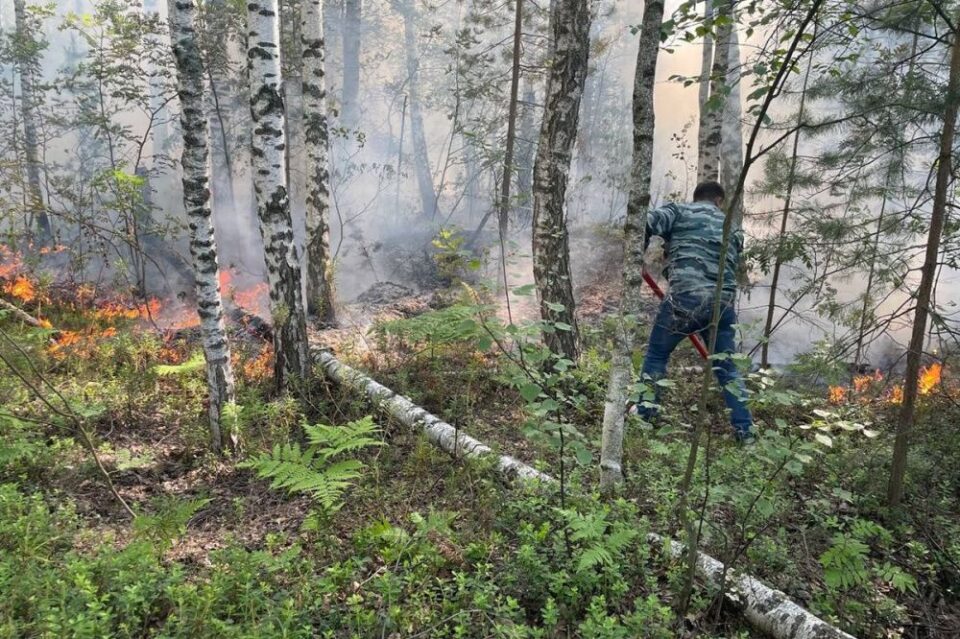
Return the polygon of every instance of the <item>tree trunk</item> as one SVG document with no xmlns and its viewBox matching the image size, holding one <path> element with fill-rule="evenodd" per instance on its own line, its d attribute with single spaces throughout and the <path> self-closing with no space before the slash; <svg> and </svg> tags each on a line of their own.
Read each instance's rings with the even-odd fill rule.
<svg viewBox="0 0 960 639">
<path fill-rule="evenodd" d="M 501 242 L 501 246 L 505 245 L 508 230 L 510 206 L 511 178 L 513 169 L 520 71 L 522 23 L 522 12 L 523 0 L 515 0 L 515 23 L 514 28 L 510 99 L 508 114 L 506 143 L 500 197 L 498 211 L 499 235 Z M 501 255 L 501 259 L 505 259 L 505 255 Z"/>
<path fill-rule="evenodd" d="M 946 212 L 947 194 L 952 172 L 952 149 L 954 140 L 958 104 L 960 104 L 960 34 L 954 32 L 950 68 L 939 154 L 931 220 L 920 284 L 916 296 L 917 302 L 911 338 L 907 358 L 906 375 L 903 391 L 903 400 L 898 418 L 897 431 L 887 497 L 888 504 L 891 508 L 898 507 L 903 497 L 909 439 L 914 422 L 920 366 L 933 283 L 938 260 L 940 243 Z"/>
<path fill-rule="evenodd" d="M 697 183 L 704 181 L 704 169 L 710 163 L 710 159 L 705 157 L 709 150 L 707 142 L 707 136 L 711 118 L 708 108 L 708 102 L 710 95 L 711 75 L 713 56 L 714 42 L 711 31 L 704 35 L 702 50 L 701 73 L 699 88 L 698 163 Z M 713 0 L 706 0 L 704 11 L 704 25 L 712 29 L 710 24 L 713 19 L 714 13 Z"/>
<path fill-rule="evenodd" d="M 182 179 L 184 203 L 189 223 L 191 253 L 209 392 L 209 416 L 211 444 L 214 451 L 219 452 L 227 441 L 222 423 L 224 406 L 234 403 L 234 381 L 219 284 L 217 252 L 209 201 L 208 131 L 204 108 L 204 71 L 194 29 L 196 9 L 193 0 L 169 0 L 168 13 L 171 41 L 178 72 L 183 140 L 182 161 L 183 175 Z"/>
<path fill-rule="evenodd" d="M 494 454 L 490 447 L 457 429 L 359 371 L 341 363 L 326 349 L 312 349 L 311 354 L 318 367 L 329 379 L 355 393 L 365 395 L 374 406 L 386 413 L 406 427 L 421 430 L 429 442 L 459 459 L 483 457 Z M 777 639 L 853 639 L 851 636 L 829 625 L 792 601 L 782 592 L 771 588 L 747 574 L 732 574 L 733 586 L 726 591 L 726 597 L 743 609 L 744 616 L 750 624 Z M 545 484 L 557 484 L 557 479 L 507 455 L 499 455 L 493 467 L 503 478 L 541 482 Z M 696 567 L 702 577 L 714 587 L 718 586 L 722 576 L 729 573 L 721 562 L 708 555 L 696 552 Z M 686 552 L 684 545 L 654 533 L 648 533 L 647 540 L 652 546 L 660 547 L 673 559 L 682 557 Z"/>
<path fill-rule="evenodd" d="M 885 219 L 888 195 L 885 187 L 872 244 L 868 277 L 864 293 L 854 358 L 853 362 L 855 368 L 859 367 L 863 356 L 863 349 L 867 331 L 868 315 L 873 298 L 872 291 L 877 266 L 879 244 Z"/>
<path fill-rule="evenodd" d="M 41 169 L 37 123 L 36 98 L 34 87 L 35 60 L 32 51 L 32 36 L 28 30 L 25 0 L 14 0 L 16 37 L 18 41 L 17 64 L 20 77 L 22 116 L 24 131 L 24 147 L 27 181 L 27 202 L 30 215 L 37 224 L 40 243 L 46 245 L 52 242 L 53 235 L 51 225 L 44 202 L 41 184 Z"/>
<path fill-rule="evenodd" d="M 636 344 L 635 323 L 641 312 L 641 293 L 643 286 L 643 259 L 647 212 L 649 207 L 655 124 L 655 117 L 653 97 L 660 40 L 659 36 L 664 10 L 664 0 L 645 0 L 635 74 L 633 97 L 633 117 L 634 123 L 631 180 L 625 225 L 625 257 L 623 269 L 623 290 L 621 304 L 621 316 L 616 323 L 613 354 L 604 410 L 601 456 L 601 490 L 608 491 L 622 483 L 623 479 L 621 469 L 624 416 L 628 389 L 632 376 L 631 353 Z"/>
<path fill-rule="evenodd" d="M 725 191 L 733 197 L 740 174 L 743 168 L 743 135 L 740 84 L 741 71 L 740 50 L 736 25 L 731 26 L 727 46 L 728 60 L 726 82 L 729 92 L 724 102 L 721 118 L 721 138 L 720 149 L 721 183 Z M 743 195 L 734 200 L 727 204 L 728 211 L 734 216 L 734 223 L 739 226 L 743 216 Z"/>
<path fill-rule="evenodd" d="M 283 74 L 282 95 L 284 105 L 286 144 L 285 148 L 288 196 L 291 202 L 291 210 L 298 214 L 305 199 L 304 192 L 307 187 L 305 183 L 306 174 L 305 142 L 303 136 L 304 123 L 303 118 L 304 109 L 302 89 L 303 83 L 302 38 L 300 31 L 301 27 L 302 3 L 307 0 L 279 0 L 281 41 L 280 54 Z"/>
<path fill-rule="evenodd" d="M 534 108 L 535 94 L 532 88 L 527 87 L 524 94 L 523 105 L 520 117 L 520 125 L 516 164 L 517 176 L 516 183 L 517 189 L 516 198 L 518 203 L 515 221 L 524 226 L 529 222 L 532 216 L 532 196 L 533 168 L 535 152 L 534 138 L 535 140 Z"/>
<path fill-rule="evenodd" d="M 362 26 L 362 0 L 344 0 L 344 17 L 342 59 L 343 74 L 341 108 L 341 119 L 344 126 L 351 129 L 357 125 L 359 118 L 358 99 L 360 79 L 360 57 Z"/>
<path fill-rule="evenodd" d="M 301 283 L 301 269 L 294 238 L 286 178 L 284 110 L 281 95 L 282 77 L 280 63 L 278 9 L 277 0 L 251 0 L 248 5 L 248 62 L 251 116 L 253 124 L 251 157 L 260 231 L 264 244 L 264 253 L 270 293 L 271 314 L 274 328 L 275 379 L 279 388 L 287 388 L 292 378 L 302 378 L 308 370 L 308 358 L 305 311 Z"/>
<path fill-rule="evenodd" d="M 431 220 L 435 217 L 437 205 L 437 196 L 434 188 L 432 172 L 430 164 L 421 104 L 419 93 L 419 63 L 415 32 L 415 10 L 411 0 L 405 0 L 399 5 L 404 25 L 404 35 L 406 64 L 408 76 L 407 81 L 409 100 L 409 108 L 415 170 L 421 199 L 422 213 Z"/>
<path fill-rule="evenodd" d="M 715 47 L 711 71 L 710 94 L 705 109 L 701 108 L 700 123 L 702 139 L 699 151 L 698 182 L 711 181 L 718 181 L 720 176 L 720 155 L 722 139 L 722 116 L 727 97 L 727 74 L 729 66 L 729 52 L 733 27 L 732 22 L 726 22 L 717 28 L 717 41 Z M 728 0 L 720 0 L 718 17 L 732 17 L 732 3 Z"/>
<path fill-rule="evenodd" d="M 307 283 L 307 309 L 322 325 L 329 326 L 335 324 L 334 283 L 330 252 L 330 230 L 328 220 L 330 208 L 329 175 L 329 133 L 327 121 L 322 0 L 302 0 L 302 24 L 301 29 L 303 86 L 302 84 L 304 128 L 307 162 L 306 233 Z"/>
<path fill-rule="evenodd" d="M 387 388 L 363 373 L 341 363 L 327 350 L 315 349 L 310 352 L 313 359 L 326 376 L 338 384 L 358 394 L 366 395 L 373 404 L 405 427 L 421 431 L 430 443 L 459 459 L 485 457 L 496 454 L 490 447 L 413 403 L 410 399 Z M 497 455 L 496 460 L 496 469 L 505 476 L 531 480 L 553 481 L 551 477 L 508 455 Z"/>
<path fill-rule="evenodd" d="M 214 211 L 219 207 L 233 215 L 236 209 L 234 179 L 234 161 L 228 137 L 227 123 L 231 118 L 230 106 L 233 102 L 233 97 L 228 83 L 220 75 L 228 73 L 230 54 L 227 47 L 210 52 L 208 43 L 204 64 L 210 93 L 207 97 L 208 107 L 208 121 L 211 143 L 212 196 Z M 211 0 L 206 4 L 204 28 L 208 30 L 207 40 L 214 40 L 220 37 L 226 37 L 228 32 L 229 8 L 225 0 Z"/>
<path fill-rule="evenodd" d="M 590 13 L 588 0 L 557 0 L 551 16 L 552 38 L 550 48 L 550 67 L 547 80 L 544 111 L 534 172 L 533 197 L 533 269 L 543 320 L 549 324 L 544 336 L 546 345 L 554 352 L 571 360 L 577 360 L 579 347 L 570 269 L 568 235 L 564 207 L 572 153 L 576 139 L 580 104 L 588 68 Z"/>
<path fill-rule="evenodd" d="M 777 248 L 770 287 L 769 297 L 761 350 L 761 366 L 765 368 L 769 367 L 769 343 L 774 327 L 774 318 L 779 281 L 783 262 L 782 254 L 785 249 L 787 228 L 795 184 L 800 134 L 800 127 L 804 121 L 807 90 L 813 62 L 813 56 L 808 61 L 801 90 L 799 107 L 797 117 L 797 129 L 794 133 L 783 212 L 781 216 Z"/>
</svg>

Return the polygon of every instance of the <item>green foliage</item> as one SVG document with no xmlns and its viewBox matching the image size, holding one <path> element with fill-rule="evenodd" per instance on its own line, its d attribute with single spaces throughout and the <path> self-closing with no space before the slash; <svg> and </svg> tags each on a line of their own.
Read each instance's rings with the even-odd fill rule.
<svg viewBox="0 0 960 639">
<path fill-rule="evenodd" d="M 468 272 L 478 270 L 482 264 L 466 246 L 466 239 L 458 229 L 452 228 L 441 228 L 430 242 L 436 250 L 433 256 L 441 275 L 447 280 L 454 281 L 464 278 Z"/>
<path fill-rule="evenodd" d="M 145 540 L 161 554 L 172 545 L 175 539 L 181 536 L 186 532 L 187 524 L 192 517 L 211 501 L 207 499 L 201 499 L 183 500 L 179 498 L 167 496 L 157 500 L 156 512 L 152 514 L 139 514 L 133 522 L 133 529 L 135 538 Z"/>
<path fill-rule="evenodd" d="M 356 459 L 337 459 L 347 453 L 354 453 L 369 447 L 383 445 L 372 436 L 379 433 L 379 427 L 373 423 L 372 418 L 368 417 L 337 427 L 322 425 L 303 425 L 309 444 L 304 450 L 298 443 L 276 444 L 272 450 L 237 465 L 255 470 L 259 478 L 272 479 L 271 488 L 310 495 L 325 511 L 336 511 L 342 506 L 341 499 L 343 492 L 359 477 L 364 464 Z"/>
<path fill-rule="evenodd" d="M 173 365 L 158 365 L 153 368 L 157 375 L 163 376 L 188 374 L 203 369 L 205 362 L 203 353 L 195 353 L 187 360 L 181 364 Z"/>
</svg>

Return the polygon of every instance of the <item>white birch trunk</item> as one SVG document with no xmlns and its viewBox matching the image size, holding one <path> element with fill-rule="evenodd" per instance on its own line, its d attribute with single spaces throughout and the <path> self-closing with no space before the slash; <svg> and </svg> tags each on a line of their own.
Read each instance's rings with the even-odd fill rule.
<svg viewBox="0 0 960 639">
<path fill-rule="evenodd" d="M 191 253 L 209 392 L 209 414 L 211 445 L 218 453 L 226 442 L 222 421 L 224 406 L 234 402 L 234 381 L 219 284 L 217 251 L 209 201 L 209 137 L 204 108 L 204 71 L 194 29 L 196 10 L 194 0 L 168 0 L 168 14 L 171 42 L 178 72 L 178 92 L 181 104 L 181 125 L 183 136 L 182 164 L 184 204 L 189 223 Z"/>
<path fill-rule="evenodd" d="M 714 41 L 710 31 L 704 37 L 702 50 L 701 71 L 698 100 L 699 104 L 698 148 L 697 183 L 704 182 L 704 167 L 710 163 L 709 159 L 704 159 L 704 154 L 710 152 L 706 141 L 710 120 L 707 110 L 707 105 L 710 95 L 710 82 L 712 67 Z M 707 25 L 712 21 L 714 14 L 713 0 L 706 0 L 704 11 L 704 24 Z"/>
<path fill-rule="evenodd" d="M 312 356 L 314 363 L 333 381 L 359 394 L 366 395 L 374 405 L 408 428 L 420 430 L 432 444 L 457 458 L 477 458 L 495 454 L 491 448 L 416 405 L 406 397 L 398 394 L 358 371 L 339 362 L 327 349 L 313 349 Z M 497 458 L 497 471 L 506 476 L 551 481 L 550 477 L 510 456 L 500 454 Z"/>
<path fill-rule="evenodd" d="M 251 145 L 253 177 L 260 231 L 263 240 L 274 334 L 275 362 L 274 375 L 279 388 L 287 387 L 291 378 L 302 378 L 308 370 L 308 356 L 305 309 L 303 299 L 300 261 L 294 238 L 286 176 L 284 110 L 281 94 L 282 79 L 280 59 L 278 5 L 276 0 L 251 0 L 248 4 L 248 65 L 250 89 L 250 104 L 253 127 Z"/>
<path fill-rule="evenodd" d="M 701 107 L 701 122 L 702 136 L 699 152 L 698 182 L 709 181 L 720 181 L 720 148 L 722 140 L 722 116 L 726 100 L 726 82 L 729 63 L 729 53 L 732 24 L 723 24 L 717 28 L 717 40 L 715 45 L 711 73 L 710 97 L 705 108 Z M 719 10 L 717 12 L 719 16 L 732 16 L 732 0 L 720 0 Z"/>
<path fill-rule="evenodd" d="M 20 79 L 22 114 L 24 133 L 24 149 L 26 165 L 25 169 L 27 178 L 27 199 L 29 210 L 40 231 L 40 244 L 49 244 L 52 240 L 52 228 L 45 208 L 41 184 L 39 147 L 36 106 L 36 97 L 34 87 L 34 61 L 29 53 L 22 51 L 18 53 L 18 68 Z M 32 39 L 28 31 L 25 0 L 14 0 L 16 37 L 22 50 L 30 44 Z"/>
<path fill-rule="evenodd" d="M 330 252 L 330 230 L 328 220 L 330 205 L 329 178 L 329 132 L 326 106 L 325 53 L 322 0 L 301 0 L 302 91 L 305 146 L 307 165 L 306 227 L 307 297 L 307 310 L 323 325 L 329 326 L 335 324 L 334 283 Z"/>
<path fill-rule="evenodd" d="M 744 164 L 742 110 L 740 85 L 741 71 L 740 49 L 736 23 L 731 29 L 727 48 L 728 57 L 727 84 L 730 91 L 724 103 L 721 119 L 720 176 L 722 186 L 729 197 L 733 197 Z M 743 215 L 743 198 L 741 193 L 736 202 L 732 201 L 727 203 L 728 210 L 734 217 L 735 224 L 739 226 Z"/>
<path fill-rule="evenodd" d="M 343 9 L 342 64 L 343 79 L 342 84 L 341 113 L 341 121 L 345 127 L 352 128 L 357 125 L 359 118 L 359 108 L 358 101 L 360 81 L 360 57 L 362 34 L 362 0 L 344 0 Z"/>
<path fill-rule="evenodd" d="M 543 320 L 551 325 L 565 324 L 569 329 L 545 332 L 544 341 L 553 352 L 575 362 L 580 352 L 570 269 L 568 232 L 565 214 L 565 199 L 572 155 L 579 122 L 579 110 L 588 68 L 590 23 L 591 19 L 588 0 L 556 0 L 551 16 L 552 35 L 544 110 L 534 171 L 533 194 L 533 270 Z"/>
<path fill-rule="evenodd" d="M 313 349 L 311 353 L 315 363 L 329 379 L 355 393 L 364 395 L 378 408 L 407 427 L 422 431 L 431 443 L 458 458 L 476 458 L 495 454 L 489 446 L 467 435 L 364 374 L 338 361 L 327 349 Z M 769 634 L 776 639 L 852 639 L 854 638 L 821 620 L 790 600 L 783 592 L 770 588 L 751 576 L 731 571 L 727 573 L 727 597 L 742 607 L 746 618 L 753 626 Z M 553 484 L 557 479 L 509 456 L 499 455 L 496 466 L 498 473 L 508 479 L 518 478 Z M 697 552 L 697 568 L 702 578 L 715 586 L 719 585 L 723 572 L 723 564 L 709 555 Z M 674 559 L 685 557 L 686 547 L 675 541 L 653 533 L 648 535 L 649 543 L 665 546 Z"/>
<path fill-rule="evenodd" d="M 412 0 L 405 0 L 400 6 L 403 21 L 406 63 L 408 78 L 407 85 L 410 107 L 409 109 L 415 168 L 423 215 L 432 220 L 435 216 L 437 211 L 437 195 L 434 187 L 432 170 L 430 164 L 419 88 L 419 60 L 416 41 L 415 25 L 416 13 Z"/>
<path fill-rule="evenodd" d="M 727 570 L 725 582 L 726 597 L 742 609 L 745 618 L 755 628 L 777 639 L 853 639 L 855 638 L 820 619 L 794 602 L 783 592 L 769 587 L 750 575 Z M 724 577 L 724 563 L 704 553 L 697 552 L 696 571 L 702 579 L 713 587 L 719 587 Z M 685 544 L 652 533 L 647 536 L 650 543 L 663 545 L 673 559 L 681 560 L 685 558 L 687 551 Z"/>
<path fill-rule="evenodd" d="M 625 227 L 625 258 L 623 270 L 623 291 L 621 303 L 621 315 L 616 323 L 613 354 L 604 411 L 601 456 L 601 490 L 608 491 L 622 483 L 622 449 L 624 418 L 628 388 L 632 375 L 631 352 L 636 344 L 635 323 L 641 312 L 641 298 L 646 217 L 649 208 L 655 121 L 653 97 L 657 62 L 659 53 L 659 36 L 664 10 L 664 0 L 645 0 L 634 82 L 633 105 L 634 130 L 631 180 Z"/>
</svg>

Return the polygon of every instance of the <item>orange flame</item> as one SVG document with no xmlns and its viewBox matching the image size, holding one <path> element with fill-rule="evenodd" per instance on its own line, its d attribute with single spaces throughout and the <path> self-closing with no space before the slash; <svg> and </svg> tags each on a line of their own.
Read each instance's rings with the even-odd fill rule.
<svg viewBox="0 0 960 639">
<path fill-rule="evenodd" d="M 941 382 L 942 365 L 939 363 L 934 363 L 921 371 L 918 381 L 918 390 L 920 395 L 927 395 Z"/>
<path fill-rule="evenodd" d="M 94 313 L 94 317 L 103 320 L 130 319 L 147 319 L 157 314 L 161 308 L 161 302 L 157 299 L 153 298 L 146 303 L 132 307 L 113 302 L 108 302 L 100 306 Z"/>
<path fill-rule="evenodd" d="M 8 278 L 15 274 L 21 267 L 22 263 L 20 255 L 11 250 L 5 246 L 0 245 L 0 278 Z"/>
<path fill-rule="evenodd" d="M 247 290 L 233 291 L 232 298 L 235 303 L 240 307 L 259 315 L 265 315 L 264 311 L 268 308 L 266 301 L 269 289 L 267 283 L 260 283 Z"/>
<path fill-rule="evenodd" d="M 894 404 L 902 404 L 904 398 L 903 389 L 901 385 L 894 385 L 891 389 L 888 399 L 889 403 Z"/>
<path fill-rule="evenodd" d="M 867 375 L 855 376 L 853 380 L 853 386 L 855 391 L 859 394 L 865 392 L 874 383 L 883 381 L 883 375 L 878 368 L 872 375 Z"/>
<path fill-rule="evenodd" d="M 839 404 L 845 402 L 847 395 L 847 389 L 842 386 L 830 386 L 828 398 L 829 402 L 833 404 Z"/>
<path fill-rule="evenodd" d="M 32 282 L 24 276 L 21 275 L 16 277 L 13 281 L 4 285 L 4 291 L 16 298 L 25 302 L 30 302 L 37 298 L 36 290 Z"/>
<path fill-rule="evenodd" d="M 270 378 L 273 373 L 273 347 L 269 344 L 264 346 L 256 358 L 249 358 L 244 361 L 241 368 L 244 378 L 252 382 L 260 382 Z"/>
</svg>

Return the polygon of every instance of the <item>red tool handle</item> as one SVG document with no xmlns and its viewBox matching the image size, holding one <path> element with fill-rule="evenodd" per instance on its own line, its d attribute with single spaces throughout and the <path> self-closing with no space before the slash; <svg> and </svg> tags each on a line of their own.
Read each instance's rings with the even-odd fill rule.
<svg viewBox="0 0 960 639">
<path fill-rule="evenodd" d="M 704 360 L 709 359 L 709 354 L 705 345 L 699 335 L 691 333 L 688 337 L 697 351 Z M 664 293 L 656 281 L 645 269 L 642 274 L 644 280 L 655 294 L 661 300 L 665 297 Z"/>
</svg>

